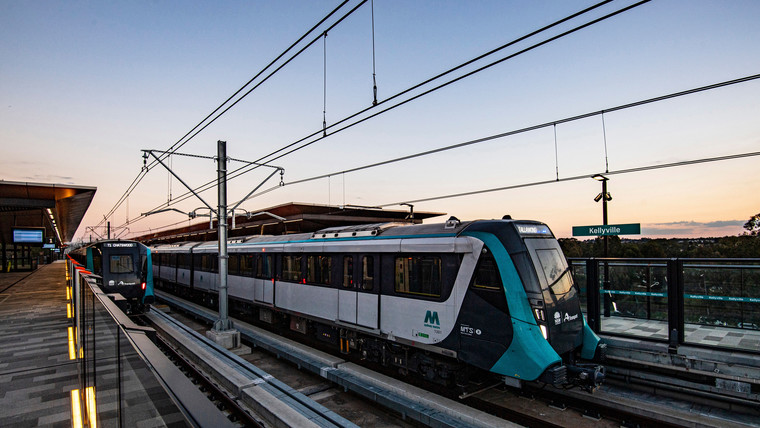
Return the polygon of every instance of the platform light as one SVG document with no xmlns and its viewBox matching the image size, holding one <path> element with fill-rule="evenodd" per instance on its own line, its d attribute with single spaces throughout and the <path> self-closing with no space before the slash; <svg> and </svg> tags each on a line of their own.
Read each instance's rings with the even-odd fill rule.
<svg viewBox="0 0 760 428">
<path fill-rule="evenodd" d="M 85 393 L 86 403 L 85 401 L 88 418 L 88 428 L 97 428 L 97 418 L 96 403 L 94 387 L 91 386 L 86 388 Z"/>
<path fill-rule="evenodd" d="M 75 428 L 81 428 L 83 427 L 80 398 L 79 389 L 71 390 L 71 397 L 72 419 L 72 426 Z"/>
<path fill-rule="evenodd" d="M 75 360 L 76 358 L 76 353 L 74 341 L 73 327 L 69 326 L 71 327 L 68 327 L 68 338 L 69 352 L 69 356 L 70 360 Z"/>
</svg>

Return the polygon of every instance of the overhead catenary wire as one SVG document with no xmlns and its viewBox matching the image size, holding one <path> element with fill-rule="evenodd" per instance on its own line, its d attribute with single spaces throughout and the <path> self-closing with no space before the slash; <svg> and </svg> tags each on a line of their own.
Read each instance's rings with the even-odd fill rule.
<svg viewBox="0 0 760 428">
<path fill-rule="evenodd" d="M 342 174 L 345 181 L 345 174 L 386 165 L 446 151 L 469 146 L 540 129 L 551 126 L 556 128 L 556 125 L 584 119 L 605 113 L 620 111 L 636 107 L 707 91 L 754 81 L 760 79 L 760 73 L 747 76 L 663 95 L 581 114 L 488 136 L 438 148 L 386 160 L 352 168 L 297 180 L 271 187 L 260 192 L 250 195 L 251 198 L 263 195 L 282 187 L 301 184 L 329 177 L 338 174 Z M 511 186 L 497 189 L 502 190 L 549 183 L 542 181 L 525 185 L 517 185 L 518 187 Z M 558 175 L 552 182 L 567 181 L 573 178 L 560 179 Z M 747 157 L 744 155 L 734 155 L 734 157 L 716 158 L 722 160 L 738 157 Z M 654 169 L 652 166 L 641 170 Z M 636 172 L 632 169 L 625 172 Z M 610 174 L 620 173 L 622 172 L 610 172 Z M 587 175 L 577 177 L 588 177 Z M 407 201 L 411 203 L 418 201 Z M 681 163 L 676 163 L 679 167 Z"/>
<path fill-rule="evenodd" d="M 643 0 L 593 20 L 502 58 L 485 65 L 479 68 L 384 109 L 331 132 L 326 132 L 322 129 L 261 157 L 254 162 L 266 163 L 274 161 L 320 141 L 328 136 L 350 128 L 389 111 L 477 73 L 560 38 L 649 2 L 650 0 Z M 613 0 L 605 0 L 518 38 L 479 56 L 441 73 L 420 83 L 398 93 L 378 103 L 378 105 L 386 103 L 477 61 L 524 40 L 591 11 L 608 3 Z M 326 130 L 336 127 L 370 110 L 373 106 L 359 111 L 326 127 Z M 251 167 L 241 167 L 231 172 L 228 176 L 228 180 L 236 178 L 253 170 L 256 166 Z M 216 181 L 210 181 L 194 189 L 199 192 L 203 192 L 212 188 Z M 175 199 L 175 203 L 181 202 L 191 196 L 189 191 Z M 307 140 L 320 134 L 324 134 L 313 141 L 303 143 Z M 299 144 L 304 143 L 299 146 L 284 153 L 277 154 Z"/>
<path fill-rule="evenodd" d="M 387 103 L 474 63 L 514 45 L 573 19 L 583 15 L 613 1 L 614 0 L 605 0 L 524 35 L 436 75 L 397 93 L 379 102 L 378 105 Z M 610 18 L 618 14 L 647 3 L 652 0 L 644 0 L 629 6 L 580 26 L 506 57 L 452 80 L 374 114 L 337 130 L 327 133 L 331 135 L 344 130 L 423 96 L 498 64 L 514 57 L 591 25 Z M 321 130 L 312 133 L 304 137 L 261 157 L 256 161 L 262 161 L 320 134 Z M 330 125 L 327 129 L 334 128 L 373 109 L 375 105 L 360 110 Z M 321 138 L 300 146 L 298 150 L 314 143 L 322 139 Z M 294 152 L 290 151 L 285 154 Z"/>
<path fill-rule="evenodd" d="M 586 174 L 558 179 L 546 180 L 492 188 L 436 196 L 376 205 L 381 208 L 413 203 L 417 203 L 468 196 L 537 186 L 584 179 L 589 179 L 593 173 Z M 745 152 L 728 155 L 682 161 L 670 163 L 649 165 L 625 169 L 609 171 L 604 174 L 617 175 L 685 166 L 754 157 L 760 156 L 760 152 Z"/>
<path fill-rule="evenodd" d="M 176 150 L 194 137 L 197 133 L 189 138 L 187 137 L 197 129 L 247 87 L 300 43 L 310 34 L 336 13 L 350 1 L 345 0 L 302 35 L 286 49 L 282 52 L 235 92 L 184 135 L 176 142 L 172 144 L 167 152 Z M 152 167 L 155 166 L 155 162 L 151 162 L 150 166 L 141 170 L 124 193 L 117 201 L 112 209 L 105 216 L 106 219 L 111 217 L 114 213 L 121 205 L 126 197 L 133 191 Z M 348 13 L 348 16 L 355 11 L 358 7 Z M 243 97 L 247 96 L 252 91 L 248 91 Z M 343 20 L 347 15 L 340 19 Z M 213 119 L 216 120 L 219 116 Z M 102 221 L 98 226 L 103 223 Z"/>
<path fill-rule="evenodd" d="M 557 125 L 589 118 L 606 113 L 615 112 L 676 98 L 725 87 L 753 81 L 760 79 L 760 73 L 748 76 L 703 86 L 646 99 L 559 119 L 471 140 L 411 154 L 365 165 L 293 181 L 285 184 L 287 186 L 300 184 L 325 178 L 332 175 L 351 173 L 413 159 L 495 140 L 549 127 L 556 127 Z M 276 186 L 258 193 L 251 196 L 256 197 L 283 186 Z M 559 177 L 557 173 L 557 182 Z"/>
<path fill-rule="evenodd" d="M 319 40 L 323 35 L 319 35 L 310 42 L 268 75 L 234 102 L 228 106 L 213 119 L 207 123 L 190 136 L 188 140 L 173 149 L 177 150 L 188 141 L 196 136 L 212 123 L 232 108 L 239 102 L 265 82 L 272 76 L 278 72 L 291 61 Z M 368 0 L 364 0 L 325 30 L 326 32 L 331 30 L 360 7 Z M 212 180 L 196 188 L 197 193 L 201 193 L 215 186 L 216 180 Z M 177 198 L 181 201 L 186 199 L 193 192 L 187 192 Z M 169 206 L 169 204 L 163 204 L 159 207 Z M 258 160 L 250 163 L 255 164 L 259 163 Z M 261 165 L 257 165 L 252 168 L 256 168 Z M 241 168 L 235 171 L 241 170 Z M 208 187 L 210 184 L 212 187 Z"/>
</svg>

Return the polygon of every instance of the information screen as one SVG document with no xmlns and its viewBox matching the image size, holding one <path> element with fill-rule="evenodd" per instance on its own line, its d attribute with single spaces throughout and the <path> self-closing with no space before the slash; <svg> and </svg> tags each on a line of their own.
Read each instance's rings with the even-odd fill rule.
<svg viewBox="0 0 760 428">
<path fill-rule="evenodd" d="M 44 240 L 44 229 L 28 228 L 12 228 L 13 238 L 13 242 L 15 243 L 38 244 L 42 244 Z"/>
</svg>

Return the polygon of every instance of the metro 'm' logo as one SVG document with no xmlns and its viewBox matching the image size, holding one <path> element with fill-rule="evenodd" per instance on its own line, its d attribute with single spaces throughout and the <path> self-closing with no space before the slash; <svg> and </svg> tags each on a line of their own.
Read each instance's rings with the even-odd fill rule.
<svg viewBox="0 0 760 428">
<path fill-rule="evenodd" d="M 425 318 L 424 323 L 427 327 L 428 325 L 432 326 L 433 325 L 440 326 L 440 322 L 439 317 L 437 311 L 433 311 L 427 310 Z"/>
</svg>

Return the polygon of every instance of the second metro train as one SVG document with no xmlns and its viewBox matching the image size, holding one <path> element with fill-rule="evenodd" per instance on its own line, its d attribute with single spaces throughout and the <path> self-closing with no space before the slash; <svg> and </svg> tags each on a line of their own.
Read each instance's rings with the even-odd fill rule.
<svg viewBox="0 0 760 428">
<path fill-rule="evenodd" d="M 413 372 L 440 384 L 462 384 L 480 369 L 501 376 L 507 384 L 518 386 L 524 381 L 535 381 L 557 385 L 577 385 L 593 391 L 604 379 L 604 367 L 580 360 L 602 360 L 605 347 L 585 321 L 568 266 L 556 239 L 545 223 L 507 219 L 461 222 L 453 217 L 444 224 L 419 225 L 379 224 L 330 228 L 311 234 L 237 238 L 229 240 L 229 268 L 228 291 L 230 308 L 256 320 L 316 338 L 340 350 L 386 366 L 395 366 L 403 373 Z M 218 301 L 218 243 L 192 243 L 153 247 L 153 269 L 158 287 L 215 308 Z"/>
<path fill-rule="evenodd" d="M 124 240 L 103 240 L 79 248 L 69 252 L 69 256 L 92 273 L 100 277 L 98 284 L 105 293 L 118 293 L 125 299 L 124 310 L 127 314 L 136 314 L 144 312 L 148 305 L 154 302 L 152 259 L 150 249 L 140 242 Z"/>
</svg>

